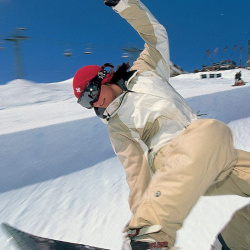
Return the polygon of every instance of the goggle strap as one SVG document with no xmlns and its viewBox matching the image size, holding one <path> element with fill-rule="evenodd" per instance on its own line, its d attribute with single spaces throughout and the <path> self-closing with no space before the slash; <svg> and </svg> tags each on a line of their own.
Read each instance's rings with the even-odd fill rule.
<svg viewBox="0 0 250 250">
<path fill-rule="evenodd" d="M 102 65 L 101 68 L 104 69 L 107 67 L 109 67 L 113 69 L 114 68 L 113 64 L 109 63 L 106 63 Z"/>
</svg>

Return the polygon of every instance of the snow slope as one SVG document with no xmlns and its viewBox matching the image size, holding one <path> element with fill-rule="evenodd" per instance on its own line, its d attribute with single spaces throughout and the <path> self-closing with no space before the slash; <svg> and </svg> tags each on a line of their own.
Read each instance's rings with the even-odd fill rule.
<svg viewBox="0 0 250 250">
<path fill-rule="evenodd" d="M 21 229 L 41 236 L 87 244 L 117 250 L 121 249 L 123 227 L 131 217 L 127 201 L 129 191 L 122 165 L 114 154 L 109 141 L 106 126 L 94 115 L 93 111 L 84 109 L 76 103 L 72 90 L 72 79 L 63 82 L 47 84 L 39 84 L 22 80 L 17 80 L 0 86 L 0 160 L 0 223 L 7 222 Z M 236 70 L 222 71 L 222 78 L 216 79 L 200 79 L 200 73 L 183 75 L 171 79 L 171 83 L 187 100 L 194 109 L 207 117 L 216 118 L 230 125 L 233 131 L 236 147 L 250 152 L 250 71 L 242 69 L 242 78 L 248 83 L 244 86 L 238 87 L 232 87 L 234 76 Z M 217 233 L 230 218 L 235 210 L 248 203 L 249 199 L 233 196 L 221 196 L 219 197 L 202 197 L 198 203 L 191 212 L 179 233 L 176 245 L 184 250 L 209 250 L 212 243 Z M 0 249 L 7 250 L 14 250 L 12 243 L 0 229 Z"/>
</svg>

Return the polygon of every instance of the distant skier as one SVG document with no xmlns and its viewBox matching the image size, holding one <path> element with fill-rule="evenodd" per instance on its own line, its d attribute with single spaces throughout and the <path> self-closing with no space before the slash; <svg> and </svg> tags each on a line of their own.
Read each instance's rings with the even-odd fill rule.
<svg viewBox="0 0 250 250">
<path fill-rule="evenodd" d="M 237 81 L 241 80 L 241 71 L 240 71 L 236 73 L 235 76 L 235 80 Z"/>
<path fill-rule="evenodd" d="M 136 250 L 157 249 L 170 249 L 174 246 L 176 239 L 176 233 L 182 226 L 183 222 L 191 210 L 202 195 L 211 195 L 234 194 L 249 197 L 250 193 L 250 152 L 234 149 L 232 133 L 229 127 L 218 120 L 210 119 L 199 119 L 194 111 L 169 83 L 170 68 L 168 36 L 165 29 L 139 0 L 104 0 L 105 4 L 112 7 L 122 17 L 126 19 L 139 34 L 145 42 L 145 48 L 129 70 L 129 65 L 124 63 L 115 72 L 111 64 L 105 64 L 101 67 L 93 65 L 86 66 L 78 70 L 74 77 L 73 88 L 79 104 L 86 108 L 94 108 L 96 114 L 107 122 L 111 142 L 114 150 L 124 167 L 127 177 L 127 181 L 130 188 L 129 203 L 133 216 L 125 230 L 126 235 L 123 248 Z M 250 206 L 246 206 L 237 213 L 219 235 L 214 245 L 215 249 L 232 249 L 249 249 L 250 243 Z M 112 67 L 108 73 L 105 67 Z"/>
<path fill-rule="evenodd" d="M 235 84 L 232 86 L 238 86 L 245 85 L 245 84 L 241 78 L 241 71 L 240 71 L 236 73 L 235 76 Z"/>
</svg>

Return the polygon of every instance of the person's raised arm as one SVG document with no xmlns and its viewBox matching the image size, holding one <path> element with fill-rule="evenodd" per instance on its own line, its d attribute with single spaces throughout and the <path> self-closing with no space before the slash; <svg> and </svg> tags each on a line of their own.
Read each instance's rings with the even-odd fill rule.
<svg viewBox="0 0 250 250">
<path fill-rule="evenodd" d="M 165 29 L 156 19 L 143 3 L 139 0 L 104 0 L 104 3 L 109 6 L 112 6 L 115 11 L 122 17 L 126 19 L 129 24 L 136 30 L 145 42 L 145 47 L 139 58 L 135 61 L 131 69 L 132 70 L 138 70 L 141 72 L 149 70 L 154 70 L 164 78 L 168 80 L 170 76 L 169 61 L 169 45 L 167 33 Z"/>
</svg>

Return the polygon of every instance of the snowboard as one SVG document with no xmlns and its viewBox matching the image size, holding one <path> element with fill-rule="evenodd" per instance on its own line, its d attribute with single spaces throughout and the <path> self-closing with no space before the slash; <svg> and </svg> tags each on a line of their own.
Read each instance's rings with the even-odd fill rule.
<svg viewBox="0 0 250 250">
<path fill-rule="evenodd" d="M 231 86 L 244 86 L 246 84 L 241 80 L 237 81 L 236 81 L 234 85 Z"/>
<path fill-rule="evenodd" d="M 2 225 L 7 234 L 11 236 L 15 243 L 18 248 L 18 249 L 27 250 L 110 250 L 108 249 L 100 248 L 92 246 L 75 243 L 67 242 L 41 237 L 27 233 L 9 225 L 10 224 L 4 223 L 2 223 Z"/>
</svg>

